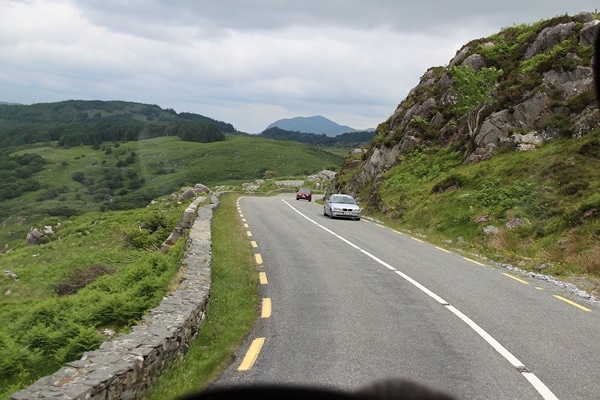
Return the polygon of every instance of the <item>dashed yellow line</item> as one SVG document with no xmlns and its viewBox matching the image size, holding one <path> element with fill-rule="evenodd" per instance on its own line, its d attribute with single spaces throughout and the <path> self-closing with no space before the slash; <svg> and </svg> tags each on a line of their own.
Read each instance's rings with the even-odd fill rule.
<svg viewBox="0 0 600 400">
<path fill-rule="evenodd" d="M 253 248 L 257 248 L 258 246 L 256 241 L 251 241 L 251 243 L 250 241 L 251 245 Z"/>
<path fill-rule="evenodd" d="M 587 312 L 591 312 L 591 310 L 574 302 L 563 297 L 558 295 L 552 295 L 556 298 L 573 306 Z"/>
<path fill-rule="evenodd" d="M 505 273 L 501 273 L 505 276 L 521 283 L 528 285 L 529 283 L 523 280 L 512 275 Z"/>
<path fill-rule="evenodd" d="M 262 265 L 263 261 L 261 254 L 255 254 L 255 256 L 256 264 L 261 265 Z"/>
<path fill-rule="evenodd" d="M 271 299 L 269 298 L 264 298 L 262 299 L 261 318 L 268 318 L 271 316 L 272 304 Z"/>
<path fill-rule="evenodd" d="M 254 339 L 249 348 L 242 362 L 238 368 L 238 371 L 246 371 L 252 368 L 252 367 L 256 361 L 265 341 L 264 337 Z"/>
<path fill-rule="evenodd" d="M 249 228 L 249 225 L 246 223 L 243 224 L 244 228 Z"/>
<path fill-rule="evenodd" d="M 252 235 L 251 231 L 248 231 L 246 232 L 248 237 L 252 237 Z"/>
<path fill-rule="evenodd" d="M 481 266 L 485 266 L 485 264 L 480 263 L 476 261 L 466 257 L 464 257 L 462 258 L 468 261 Z"/>
<path fill-rule="evenodd" d="M 259 280 L 260 284 L 268 284 L 268 282 L 267 277 L 265 272 L 259 272 Z"/>
</svg>

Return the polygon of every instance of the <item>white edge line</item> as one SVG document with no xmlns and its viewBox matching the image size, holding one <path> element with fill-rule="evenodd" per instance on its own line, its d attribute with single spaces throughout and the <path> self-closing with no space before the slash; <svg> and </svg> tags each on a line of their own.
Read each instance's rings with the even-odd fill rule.
<svg viewBox="0 0 600 400">
<path fill-rule="evenodd" d="M 542 396 L 544 400 L 559 400 L 546 385 L 534 374 L 528 371 L 526 367 L 511 353 L 487 332 L 468 317 L 456 308 L 439 296 L 409 276 L 398 270 L 366 251 L 305 215 L 290 204 L 286 200 L 282 199 L 282 201 L 300 215 L 341 240 L 369 257 L 381 265 L 391 270 L 428 295 L 455 315 L 470 327 L 513 366 L 518 370 L 521 374 L 538 392 Z"/>
</svg>

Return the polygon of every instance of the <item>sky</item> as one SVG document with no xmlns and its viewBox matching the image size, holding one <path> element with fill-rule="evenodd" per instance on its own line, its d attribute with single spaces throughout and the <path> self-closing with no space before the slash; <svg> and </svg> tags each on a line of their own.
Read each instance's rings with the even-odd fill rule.
<svg viewBox="0 0 600 400">
<path fill-rule="evenodd" d="M 387 0 L 146 0 L 0 0 L 0 101 L 27 104 L 75 100 L 119 100 L 153 104 L 180 112 L 192 112 L 233 124 L 238 131 L 259 134 L 271 123 L 280 119 L 321 115 L 339 124 L 358 129 L 374 128 L 388 118 L 430 67 L 447 65 L 461 47 L 471 40 L 489 36 L 507 27 L 531 23 L 561 15 L 596 11 L 599 2 L 584 0 L 503 0 L 499 1 Z"/>
</svg>

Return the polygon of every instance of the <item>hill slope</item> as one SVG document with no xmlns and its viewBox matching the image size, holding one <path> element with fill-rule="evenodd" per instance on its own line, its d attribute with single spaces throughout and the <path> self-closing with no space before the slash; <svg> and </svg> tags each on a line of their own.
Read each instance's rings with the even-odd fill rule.
<svg viewBox="0 0 600 400">
<path fill-rule="evenodd" d="M 587 273 L 600 275 L 600 239 L 596 232 L 600 232 L 600 120 L 592 86 L 592 42 L 599 21 L 593 13 L 583 13 L 573 17 L 563 16 L 544 21 L 507 28 L 492 36 L 472 41 L 461 48 L 446 67 L 431 67 L 388 119 L 378 126 L 376 136 L 367 152 L 349 154 L 330 191 L 351 192 L 374 214 L 386 222 L 429 236 L 432 240 L 487 254 L 499 261 L 513 263 L 525 268 L 561 275 Z M 481 99 L 465 107 L 460 97 L 467 92 Z M 481 92 L 490 73 L 494 77 L 487 92 Z"/>
<path fill-rule="evenodd" d="M 232 133 L 236 130 L 231 124 L 193 113 L 177 113 L 171 109 L 163 109 L 156 105 L 119 101 L 97 101 L 69 100 L 55 103 L 41 103 L 29 105 L 11 104 L 0 104 L 0 144 L 4 149 L 9 146 L 64 139 L 72 140 L 73 136 L 83 137 L 84 131 L 92 142 L 96 136 L 100 140 L 114 140 L 102 137 L 107 130 L 114 130 L 111 134 L 119 140 L 124 136 L 129 140 L 136 140 L 140 138 L 171 135 L 173 127 L 185 124 L 197 126 L 203 125 L 212 126 L 224 133 Z M 120 129 L 114 129 L 117 124 Z"/>
<path fill-rule="evenodd" d="M 340 125 L 322 116 L 303 117 L 296 117 L 288 119 L 283 119 L 273 122 L 265 130 L 276 127 L 284 130 L 296 132 L 307 133 L 324 134 L 328 136 L 333 136 L 344 133 L 353 132 L 356 130 L 347 126 Z"/>
<path fill-rule="evenodd" d="M 25 237 L 29 228 L 50 217 L 65 218 L 93 211 L 130 209 L 144 207 L 153 199 L 177 191 L 182 187 L 201 183 L 210 187 L 217 185 L 240 185 L 263 177 L 267 174 L 272 177 L 305 176 L 327 168 L 337 170 L 344 157 L 310 145 L 286 141 L 275 141 L 255 136 L 229 135 L 224 140 L 210 143 L 187 142 L 172 136 L 125 142 L 107 142 L 95 149 L 90 144 L 65 148 L 52 143 L 35 144 L 9 148 L 0 154 L 0 175 L 6 179 L 1 182 L 0 245 L 8 244 L 10 248 L 24 245 Z"/>
</svg>

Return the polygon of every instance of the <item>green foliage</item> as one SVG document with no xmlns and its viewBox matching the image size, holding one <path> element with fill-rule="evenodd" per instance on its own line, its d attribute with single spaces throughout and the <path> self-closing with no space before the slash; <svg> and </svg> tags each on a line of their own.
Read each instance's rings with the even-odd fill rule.
<svg viewBox="0 0 600 400">
<path fill-rule="evenodd" d="M 121 143 L 117 149 L 112 141 L 101 143 L 106 148 L 113 148 L 110 155 L 94 150 L 92 146 L 79 146 L 67 149 L 50 144 L 25 146 L 19 149 L 9 148 L 0 153 L 0 178 L 0 197 L 4 197 L 0 211 L 0 219 L 5 224 L 0 230 L 0 243 L 14 248 L 23 245 L 28 229 L 49 216 L 69 217 L 92 211 L 125 210 L 145 207 L 155 198 L 176 192 L 183 186 L 192 186 L 197 183 L 213 186 L 218 184 L 237 185 L 263 178 L 264 170 L 278 171 L 278 176 L 303 176 L 325 169 L 337 170 L 348 150 L 340 147 L 327 148 L 287 141 L 276 141 L 254 136 L 231 135 L 223 141 L 208 143 L 184 142 L 173 136 Z M 29 178 L 21 179 L 15 175 L 14 170 L 27 167 L 33 173 Z"/>
<path fill-rule="evenodd" d="M 463 164 L 461 155 L 439 149 L 421 149 L 404 155 L 397 165 L 388 171 L 382 184 L 370 197 L 378 201 L 368 208 L 374 216 L 393 226 L 418 232 L 434 242 L 453 240 L 460 236 L 469 242 L 471 250 L 493 257 L 496 261 L 517 263 L 526 259 L 531 266 L 544 261 L 557 266 L 552 272 L 558 274 L 582 273 L 600 274 L 600 265 L 594 256 L 600 249 L 597 233 L 600 228 L 600 220 L 596 210 L 600 209 L 600 141 L 597 131 L 577 140 L 561 139 L 549 142 L 534 152 L 509 152 L 500 154 L 487 161 L 477 164 Z M 500 233 L 493 237 L 484 236 L 481 229 L 488 224 L 500 228 Z M 508 229 L 504 225 L 512 218 L 518 218 L 524 223 L 520 228 Z"/>
<path fill-rule="evenodd" d="M 73 100 L 55 103 L 41 103 L 30 105 L 0 105 L 0 129 L 0 144 L 1 148 L 52 141 L 58 141 L 58 145 L 66 148 L 84 145 L 96 145 L 105 141 L 132 141 L 164 136 L 178 135 L 180 124 L 205 127 L 211 126 L 218 131 L 210 134 L 221 139 L 223 132 L 235 132 L 234 127 L 230 124 L 192 113 L 177 114 L 172 110 L 164 110 L 157 106 L 118 101 L 90 101 Z M 209 136 L 204 135 L 204 140 Z"/>
<path fill-rule="evenodd" d="M 257 302 L 259 298 L 254 254 L 242 225 L 239 221 L 236 205 L 238 194 L 221 195 L 219 206 L 215 213 L 211 226 L 213 247 L 211 267 L 212 275 L 210 309 L 197 337 L 184 358 L 175 363 L 161 375 L 146 397 L 148 400 L 180 398 L 191 392 L 203 389 L 214 379 L 215 371 L 219 371 L 233 357 L 233 353 L 242 343 L 250 331 L 256 318 Z"/>
<path fill-rule="evenodd" d="M 274 127 L 265 130 L 257 136 L 277 140 L 285 140 L 324 146 L 355 147 L 362 144 L 370 143 L 375 133 L 365 131 L 349 132 L 334 136 L 328 136 L 324 134 L 304 133 L 284 130 L 278 127 Z"/>
<path fill-rule="evenodd" d="M 552 69 L 559 70 L 571 70 L 578 65 L 578 61 L 571 57 L 567 57 L 567 53 L 577 53 L 579 47 L 578 42 L 580 35 L 572 34 L 570 38 L 562 41 L 550 49 L 531 58 L 522 62 L 521 65 L 521 72 L 525 74 L 532 72 L 542 74 Z"/>
<path fill-rule="evenodd" d="M 159 304 L 177 271 L 185 244 L 184 238 L 173 246 L 168 253 L 135 248 L 123 240 L 124 232 L 138 229 L 138 221 L 148 225 L 144 229 L 154 235 L 163 235 L 174 228 L 181 219 L 185 205 L 170 201 L 166 198 L 149 207 L 127 211 L 104 213 L 89 213 L 67 221 L 57 218 L 44 220 L 56 228 L 55 239 L 43 246 L 17 248 L 3 256 L 3 268 L 11 270 L 19 275 L 19 280 L 12 280 L 4 275 L 0 276 L 0 286 L 4 292 L 9 291 L 0 301 L 0 396 L 8 396 L 4 388 L 13 392 L 54 371 L 66 362 L 79 358 L 83 352 L 95 349 L 105 338 L 98 333 L 103 327 L 125 332 L 149 309 Z"/>
<path fill-rule="evenodd" d="M 481 112 L 494 101 L 494 97 L 490 94 L 495 87 L 498 77 L 502 74 L 502 70 L 499 70 L 494 67 L 486 68 L 482 68 L 477 71 L 468 66 L 452 66 L 449 70 L 453 82 L 451 88 L 453 103 L 452 109 L 457 117 L 466 117 L 471 137 L 477 131 L 479 124 Z"/>
</svg>

